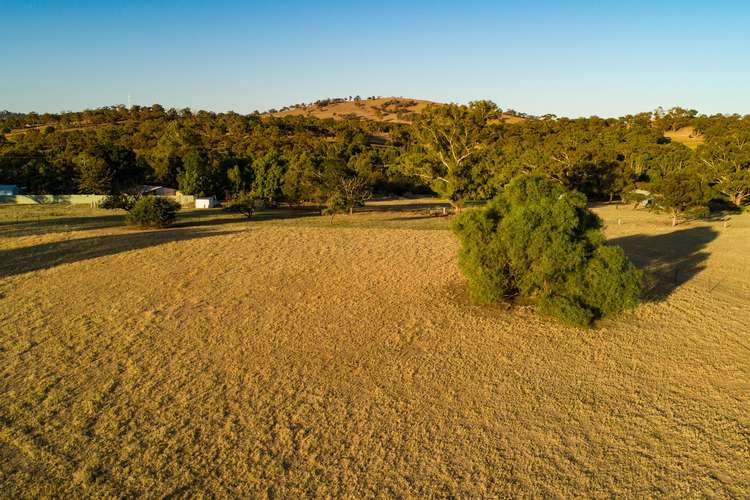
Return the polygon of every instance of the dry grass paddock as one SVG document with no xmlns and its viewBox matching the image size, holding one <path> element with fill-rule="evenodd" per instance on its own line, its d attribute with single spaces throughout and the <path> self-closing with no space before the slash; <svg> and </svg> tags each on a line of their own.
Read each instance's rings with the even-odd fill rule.
<svg viewBox="0 0 750 500">
<path fill-rule="evenodd" d="M 750 215 L 734 216 L 726 228 L 721 221 L 695 222 L 672 228 L 668 217 L 614 206 L 599 207 L 612 242 L 621 245 L 650 275 L 646 301 L 640 308 L 587 330 L 564 327 L 521 308 L 481 307 L 470 304 L 456 262 L 457 242 L 447 228 L 448 218 L 430 217 L 421 205 L 372 204 L 367 212 L 330 220 L 301 211 L 262 213 L 253 221 L 216 211 L 184 213 L 172 230 L 144 231 L 123 228 L 121 215 L 90 209 L 0 208 L 0 497 L 194 496 L 206 492 L 222 497 L 375 496 L 673 496 L 750 496 Z"/>
</svg>

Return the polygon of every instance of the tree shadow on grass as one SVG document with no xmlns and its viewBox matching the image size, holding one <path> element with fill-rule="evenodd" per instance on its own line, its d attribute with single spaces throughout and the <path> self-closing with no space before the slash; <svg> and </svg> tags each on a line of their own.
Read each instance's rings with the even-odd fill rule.
<svg viewBox="0 0 750 500">
<path fill-rule="evenodd" d="M 125 212 L 117 210 L 105 215 L 58 216 L 51 214 L 41 214 L 35 218 L 34 214 L 15 220 L 11 218 L 0 222 L 0 237 L 14 237 L 77 231 L 81 231 L 121 227 L 125 225 Z M 187 209 L 177 213 L 177 221 L 174 227 L 190 227 L 216 225 L 232 222 L 232 216 L 218 209 L 206 210 L 197 210 Z"/>
<path fill-rule="evenodd" d="M 425 203 L 404 203 L 382 204 L 367 204 L 363 207 L 357 209 L 357 212 L 365 213 L 372 212 L 427 212 L 430 210 L 439 210 L 444 208 L 447 210 L 451 210 L 451 205 L 447 202 L 446 202 L 436 200 Z"/>
<path fill-rule="evenodd" d="M 686 283 L 702 271 L 709 253 L 704 250 L 707 244 L 714 240 L 719 233 L 710 227 L 703 226 L 657 235 L 634 235 L 609 240 L 607 244 L 620 246 L 635 265 L 643 271 L 645 276 L 645 288 L 643 300 L 651 302 L 657 302 L 665 299 L 680 286 Z"/>
<path fill-rule="evenodd" d="M 44 214 L 34 217 L 33 215 L 18 219 L 0 220 L 0 238 L 5 238 L 29 236 L 77 231 L 83 231 L 123 227 L 125 223 L 125 212 L 113 212 L 112 214 L 102 215 L 61 216 Z M 226 212 L 221 209 L 205 209 L 201 210 L 189 209 L 179 212 L 173 228 L 205 227 L 244 222 L 259 222 L 315 216 L 320 215 L 320 208 L 300 208 L 302 209 L 291 208 L 287 209 L 283 208 L 262 210 L 255 213 L 252 218 L 248 219 L 241 215 Z"/>
<path fill-rule="evenodd" d="M 245 222 L 251 224 L 258 222 L 262 222 L 310 217 L 320 216 L 320 208 L 315 208 L 306 207 L 304 208 L 278 208 L 257 210 L 250 218 L 238 213 L 227 212 L 221 209 L 208 209 L 190 212 L 180 215 L 177 221 L 173 226 L 177 228 L 184 227 L 194 227 L 241 223 Z"/>
<path fill-rule="evenodd" d="M 124 215 L 120 214 L 112 214 L 114 215 L 69 217 L 61 217 L 49 216 L 34 218 L 28 218 L 16 220 L 9 220 L 0 222 L 0 237 L 18 237 L 63 232 L 103 229 L 120 226 L 124 225 Z"/>
<path fill-rule="evenodd" d="M 0 278 L 12 276 L 57 266 L 144 248 L 155 246 L 177 241 L 183 241 L 212 236 L 231 234 L 231 231 L 212 231 L 188 229 L 169 229 L 149 231 L 125 231 L 121 233 L 45 243 L 28 247 L 0 250 Z"/>
</svg>

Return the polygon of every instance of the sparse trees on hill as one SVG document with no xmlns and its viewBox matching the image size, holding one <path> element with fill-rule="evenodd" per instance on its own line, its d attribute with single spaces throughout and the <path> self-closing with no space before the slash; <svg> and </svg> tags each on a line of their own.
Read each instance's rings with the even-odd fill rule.
<svg viewBox="0 0 750 500">
<path fill-rule="evenodd" d="M 281 189 L 283 196 L 287 202 L 294 205 L 298 205 L 305 201 L 319 200 L 319 186 L 318 177 L 316 174 L 316 167 L 310 155 L 306 153 L 302 153 L 294 158 L 290 162 L 286 171 L 283 176 Z"/>
</svg>

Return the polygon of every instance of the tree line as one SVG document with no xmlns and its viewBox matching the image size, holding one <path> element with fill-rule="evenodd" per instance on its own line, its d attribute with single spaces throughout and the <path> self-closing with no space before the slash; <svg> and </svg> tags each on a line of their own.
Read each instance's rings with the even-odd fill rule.
<svg viewBox="0 0 750 500">
<path fill-rule="evenodd" d="M 430 105 L 411 124 L 323 119 L 299 116 L 282 117 L 168 109 L 158 106 L 125 108 L 121 106 L 58 114 L 0 113 L 0 183 L 16 184 L 34 194 L 84 193 L 113 194 L 136 184 L 154 184 L 175 187 L 186 194 L 232 197 L 248 193 L 272 206 L 280 203 L 357 204 L 369 193 L 435 192 L 449 200 L 458 210 L 466 201 L 491 199 L 515 176 L 525 173 L 541 174 L 566 188 L 578 190 L 592 200 L 636 200 L 650 192 L 657 202 L 676 216 L 713 207 L 743 207 L 750 197 L 750 115 L 701 115 L 697 111 L 677 108 L 611 118 L 560 118 L 550 115 L 539 117 L 512 113 L 522 118 L 509 122 L 502 110 L 488 100 L 462 105 Z M 687 127 L 702 141 L 694 150 L 664 135 Z"/>
</svg>

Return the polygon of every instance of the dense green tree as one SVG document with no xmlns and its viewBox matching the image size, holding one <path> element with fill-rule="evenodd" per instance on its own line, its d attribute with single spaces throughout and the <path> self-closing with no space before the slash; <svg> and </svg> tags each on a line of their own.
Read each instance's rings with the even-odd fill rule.
<svg viewBox="0 0 750 500">
<path fill-rule="evenodd" d="M 707 168 L 707 173 L 719 192 L 727 197 L 729 201 L 739 208 L 750 196 L 750 128 L 743 128 L 737 124 L 732 124 L 731 128 L 721 131 L 720 135 L 710 137 L 707 143 L 699 149 L 699 158 Z"/>
<path fill-rule="evenodd" d="M 285 163 L 282 157 L 276 151 L 271 151 L 266 154 L 256 159 L 253 163 L 254 180 L 252 187 L 252 192 L 268 206 L 274 206 L 282 197 L 282 182 L 284 175 Z"/>
<path fill-rule="evenodd" d="M 96 194 L 109 194 L 128 188 L 143 182 L 143 172 L 139 170 L 134 152 L 128 148 L 111 144 L 98 144 L 79 154 L 76 158 L 76 164 L 78 168 L 78 183 L 80 191 Z"/>
<path fill-rule="evenodd" d="M 472 296 L 483 303 L 510 300 L 534 304 L 540 311 L 575 325 L 588 325 L 594 320 L 637 305 L 641 290 L 641 275 L 630 263 L 620 248 L 606 245 L 599 218 L 586 208 L 587 198 L 579 192 L 566 190 L 560 183 L 541 176 L 522 175 L 513 179 L 485 208 L 467 211 L 456 220 L 453 227 L 461 243 L 459 266 L 467 278 Z"/>
<path fill-rule="evenodd" d="M 240 164 L 235 164 L 228 169 L 227 170 L 227 177 L 232 193 L 235 194 L 243 192 L 249 187 L 252 182 L 252 170 Z"/>
<path fill-rule="evenodd" d="M 693 170 L 686 169 L 667 176 L 662 179 L 655 186 L 658 196 L 658 201 L 661 206 L 668 210 L 672 218 L 672 226 L 677 225 L 679 217 L 691 212 L 700 213 L 706 210 L 707 205 L 711 197 L 711 190 L 705 180 Z"/>
<path fill-rule="evenodd" d="M 78 185 L 80 192 L 84 193 L 99 194 L 105 194 L 109 192 L 111 188 L 113 176 L 105 159 L 85 152 L 78 155 L 76 162 L 78 169 Z"/>
<path fill-rule="evenodd" d="M 320 180 L 315 163 L 309 154 L 305 153 L 298 154 L 290 161 L 287 169 L 283 176 L 281 189 L 284 198 L 289 204 L 298 205 L 305 201 L 319 201 L 321 188 Z"/>
<path fill-rule="evenodd" d="M 191 149 L 182 160 L 183 165 L 183 169 L 178 173 L 177 178 L 179 188 L 182 193 L 197 196 L 221 196 L 223 192 L 225 175 L 222 175 L 217 160 L 212 160 L 205 151 L 195 149 Z"/>
</svg>

